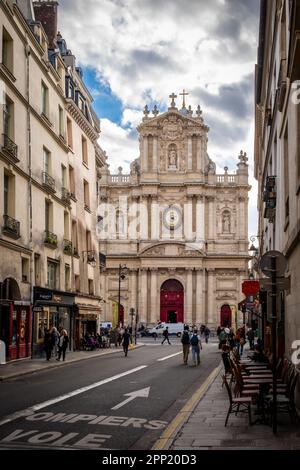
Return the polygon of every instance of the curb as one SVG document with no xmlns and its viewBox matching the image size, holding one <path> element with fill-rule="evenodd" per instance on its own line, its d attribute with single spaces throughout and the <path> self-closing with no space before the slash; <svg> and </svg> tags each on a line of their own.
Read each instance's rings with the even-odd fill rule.
<svg viewBox="0 0 300 470">
<path fill-rule="evenodd" d="M 188 401 L 169 425 L 165 430 L 159 439 L 156 441 L 151 450 L 168 450 L 174 441 L 178 433 L 182 428 L 204 396 L 215 380 L 219 374 L 221 370 L 222 364 L 216 367 L 206 380 Z"/>
<path fill-rule="evenodd" d="M 51 363 L 51 365 L 41 367 L 31 370 L 19 372 L 13 374 L 7 375 L 0 375 L 0 382 L 6 381 L 20 377 L 52 369 L 69 365 L 73 363 L 104 356 L 117 353 L 122 352 L 121 348 L 116 350 L 112 350 L 102 353 L 91 355 L 85 357 L 75 358 L 69 360 L 65 362 L 59 362 Z M 132 350 L 145 346 L 144 342 L 136 345 Z M 1 365 L 0 370 L 1 372 Z"/>
</svg>

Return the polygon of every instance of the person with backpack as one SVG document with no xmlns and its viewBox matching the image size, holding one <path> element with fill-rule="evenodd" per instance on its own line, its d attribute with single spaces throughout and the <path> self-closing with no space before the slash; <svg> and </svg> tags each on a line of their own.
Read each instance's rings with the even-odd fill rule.
<svg viewBox="0 0 300 470">
<path fill-rule="evenodd" d="M 187 365 L 188 363 L 188 359 L 190 348 L 190 341 L 189 326 L 187 325 L 185 325 L 181 340 L 182 345 L 183 349 L 183 359 L 184 365 Z"/>
<path fill-rule="evenodd" d="M 165 344 L 163 343 L 167 340 L 169 345 L 171 345 L 170 341 L 169 340 L 169 334 L 168 327 L 166 327 L 166 328 L 163 332 L 164 339 L 161 344 Z"/>
<path fill-rule="evenodd" d="M 202 345 L 199 335 L 198 337 L 198 333 L 197 329 L 195 329 L 192 334 L 190 342 L 192 347 L 192 353 L 193 365 L 195 366 L 200 364 L 200 347 L 202 350 Z M 197 363 L 196 361 L 197 358 Z"/>
</svg>

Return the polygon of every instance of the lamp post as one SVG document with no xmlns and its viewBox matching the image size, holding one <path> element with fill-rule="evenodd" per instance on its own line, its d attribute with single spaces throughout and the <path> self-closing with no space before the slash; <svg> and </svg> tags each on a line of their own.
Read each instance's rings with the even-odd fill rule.
<svg viewBox="0 0 300 470">
<path fill-rule="evenodd" d="M 126 275 L 128 274 L 128 269 L 126 265 L 121 265 L 120 263 L 119 268 L 119 278 L 118 297 L 118 326 L 120 322 L 121 304 L 121 281 L 126 279 Z"/>
<path fill-rule="evenodd" d="M 129 315 L 131 316 L 131 343 L 133 343 L 133 321 L 135 316 L 135 312 L 134 308 L 131 308 L 130 311 Z"/>
</svg>

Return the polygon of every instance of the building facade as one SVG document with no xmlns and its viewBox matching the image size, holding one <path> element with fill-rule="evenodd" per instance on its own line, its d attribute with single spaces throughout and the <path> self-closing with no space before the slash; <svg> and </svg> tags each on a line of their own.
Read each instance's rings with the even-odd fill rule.
<svg viewBox="0 0 300 470">
<path fill-rule="evenodd" d="M 284 254 L 288 263 L 288 269 L 285 275 L 290 281 L 290 287 L 281 293 L 278 316 L 279 353 L 284 353 L 291 359 L 294 341 L 300 340 L 300 320 L 299 316 L 300 300 L 300 166 L 299 144 L 300 128 L 300 81 L 299 51 L 300 11 L 300 1 L 284 1 L 262 1 L 258 61 L 256 72 L 256 121 L 255 144 L 255 173 L 259 186 L 259 194 L 258 198 L 260 255 L 270 250 L 277 250 Z"/>
<path fill-rule="evenodd" d="M 222 175 L 216 174 L 216 166 L 207 154 L 208 128 L 204 122 L 200 105 L 195 113 L 183 103 L 182 109 L 177 109 L 173 93 L 167 113 L 160 114 L 156 106 L 151 117 L 146 105 L 142 122 L 138 128 L 140 139 L 140 155 L 131 165 L 130 175 L 123 175 L 121 167 L 118 175 L 111 175 L 105 167 L 102 173 L 99 212 L 103 220 L 98 232 L 101 250 L 106 256 L 106 269 L 103 275 L 103 287 L 106 303 L 104 307 L 107 321 L 131 323 L 130 308 L 134 309 L 143 324 L 154 325 L 157 321 L 182 322 L 193 324 L 205 324 L 216 328 L 219 324 L 233 326 L 241 321 L 237 314 L 238 303 L 242 300 L 241 285 L 248 272 L 248 167 L 246 155 L 241 151 L 236 173 L 229 173 L 227 167 Z M 119 279 L 125 265 L 128 271 Z"/>
<path fill-rule="evenodd" d="M 82 311 L 93 313 L 93 321 L 100 312 L 99 269 L 99 252 L 95 238 L 97 166 L 103 165 L 105 157 L 97 143 L 100 131 L 99 122 L 91 107 L 92 100 L 83 83 L 80 71 L 74 64 L 68 63 L 72 53 L 62 47 L 62 38 L 57 33 L 57 1 L 37 2 L 24 1 L 0 1 L 0 33 L 1 55 L 0 59 L 1 101 L 0 125 L 2 137 L 0 152 L 0 210 L 2 218 L 0 236 L 0 310 L 0 339 L 6 343 L 7 360 L 18 359 L 42 352 L 45 330 L 53 326 L 66 328 L 69 332 L 72 348 L 76 346 L 80 332 L 80 324 L 75 322 Z M 71 95 L 69 84 L 72 79 L 74 90 Z"/>
</svg>

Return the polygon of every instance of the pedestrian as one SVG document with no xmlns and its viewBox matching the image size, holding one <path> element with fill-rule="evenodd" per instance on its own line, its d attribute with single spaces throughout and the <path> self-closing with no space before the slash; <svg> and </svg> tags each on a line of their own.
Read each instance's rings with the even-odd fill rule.
<svg viewBox="0 0 300 470">
<path fill-rule="evenodd" d="M 210 329 L 209 331 L 208 327 L 205 327 L 204 331 L 204 335 L 206 344 L 208 344 L 208 340 L 210 335 Z"/>
<path fill-rule="evenodd" d="M 185 325 L 181 340 L 182 345 L 183 349 L 183 361 L 184 365 L 187 365 L 188 363 L 188 359 L 190 348 L 190 343 L 189 326 L 187 325 Z"/>
<path fill-rule="evenodd" d="M 69 343 L 69 339 L 67 331 L 64 328 L 61 332 L 61 333 L 59 341 L 59 348 L 57 361 L 60 361 L 61 357 L 61 354 L 63 357 L 63 361 L 65 361 L 66 351 Z"/>
<path fill-rule="evenodd" d="M 51 357 L 52 352 L 54 345 L 54 338 L 49 329 L 47 329 L 45 333 L 44 340 L 44 347 L 46 354 L 46 360 L 49 361 Z"/>
<path fill-rule="evenodd" d="M 124 352 L 126 358 L 128 354 L 128 350 L 130 341 L 130 335 L 127 329 L 127 327 L 124 331 L 122 338 L 122 339 L 123 348 Z"/>
<path fill-rule="evenodd" d="M 190 341 L 192 348 L 192 355 L 193 365 L 195 366 L 200 364 L 200 349 L 202 349 L 202 344 L 196 328 L 193 332 L 193 334 Z"/>
<path fill-rule="evenodd" d="M 250 350 L 254 350 L 254 344 L 255 334 L 253 329 L 251 328 L 250 327 L 247 333 L 247 337 L 249 341 L 250 349 Z"/>
<path fill-rule="evenodd" d="M 171 345 L 170 341 L 169 340 L 169 333 L 168 328 L 167 326 L 163 332 L 164 339 L 161 344 L 165 344 L 163 343 L 167 340 L 169 345 Z"/>
<path fill-rule="evenodd" d="M 53 348 L 54 356 L 56 357 L 58 353 L 58 346 L 60 335 L 56 327 L 53 327 L 51 330 L 51 334 L 52 338 Z"/>
</svg>

